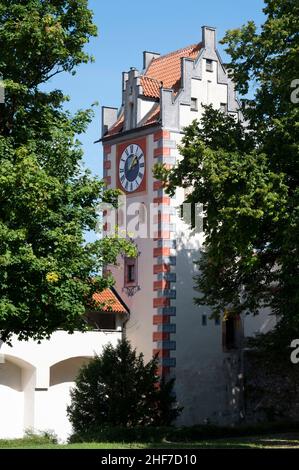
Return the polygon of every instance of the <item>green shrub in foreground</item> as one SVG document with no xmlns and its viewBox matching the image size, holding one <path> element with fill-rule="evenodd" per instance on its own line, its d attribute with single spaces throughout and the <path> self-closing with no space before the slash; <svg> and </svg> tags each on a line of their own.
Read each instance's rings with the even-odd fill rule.
<svg viewBox="0 0 299 470">
<path fill-rule="evenodd" d="M 174 421 L 181 411 L 177 404 L 173 392 L 174 380 L 164 381 L 157 375 L 158 358 L 154 358 L 145 364 L 143 355 L 136 352 L 127 340 L 123 339 L 115 348 L 111 344 L 105 347 L 101 356 L 97 356 L 81 369 L 77 378 L 75 386 L 71 392 L 71 404 L 66 411 L 76 433 L 87 433 L 94 429 L 101 435 L 106 428 L 131 428 L 153 426 L 168 426 Z"/>
</svg>

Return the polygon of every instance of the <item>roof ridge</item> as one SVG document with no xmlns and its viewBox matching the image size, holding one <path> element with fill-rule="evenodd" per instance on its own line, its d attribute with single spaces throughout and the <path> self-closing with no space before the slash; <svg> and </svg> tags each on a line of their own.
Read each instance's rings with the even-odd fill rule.
<svg viewBox="0 0 299 470">
<path fill-rule="evenodd" d="M 199 43 L 195 43 L 184 47 L 174 51 L 168 53 L 164 55 L 162 55 L 156 58 L 153 58 L 153 59 L 150 65 L 154 62 L 159 61 L 162 59 L 169 57 L 178 53 L 185 50 L 197 47 L 202 44 L 200 41 Z"/>
<path fill-rule="evenodd" d="M 115 290 L 114 286 L 110 286 L 109 288 L 116 297 L 118 301 L 122 304 L 122 305 L 126 310 L 128 314 L 130 311 L 128 307 L 124 301 L 118 293 L 116 289 Z"/>
</svg>

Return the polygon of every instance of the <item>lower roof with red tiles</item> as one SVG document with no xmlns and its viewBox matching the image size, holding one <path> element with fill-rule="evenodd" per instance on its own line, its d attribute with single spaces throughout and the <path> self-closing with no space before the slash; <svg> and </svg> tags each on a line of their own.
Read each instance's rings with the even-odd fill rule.
<svg viewBox="0 0 299 470">
<path fill-rule="evenodd" d="M 113 288 L 107 288 L 101 292 L 93 294 L 93 298 L 94 302 L 99 305 L 99 310 L 103 312 L 107 312 L 119 314 L 129 314 L 129 310 L 125 304 L 120 298 L 116 292 Z"/>
</svg>

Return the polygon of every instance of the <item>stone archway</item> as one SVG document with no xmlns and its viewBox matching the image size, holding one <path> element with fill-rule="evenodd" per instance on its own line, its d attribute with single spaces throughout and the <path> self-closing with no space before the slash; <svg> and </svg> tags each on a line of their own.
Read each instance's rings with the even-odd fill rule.
<svg viewBox="0 0 299 470">
<path fill-rule="evenodd" d="M 88 363 L 91 358 L 83 356 L 76 357 L 72 357 L 59 362 L 55 364 L 50 367 L 50 387 L 54 386 L 58 384 L 69 382 L 74 382 L 78 373 L 80 369 L 84 364 Z"/>
</svg>

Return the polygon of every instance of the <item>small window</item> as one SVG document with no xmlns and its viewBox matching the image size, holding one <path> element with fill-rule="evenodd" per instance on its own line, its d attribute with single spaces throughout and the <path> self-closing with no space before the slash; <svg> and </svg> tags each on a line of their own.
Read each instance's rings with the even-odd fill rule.
<svg viewBox="0 0 299 470">
<path fill-rule="evenodd" d="M 137 258 L 125 258 L 124 269 L 124 285 L 125 287 L 130 286 L 136 286 L 137 284 Z"/>
<path fill-rule="evenodd" d="M 206 59 L 206 71 L 209 72 L 213 72 L 213 61 L 209 59 Z"/>
<path fill-rule="evenodd" d="M 220 322 L 220 317 L 216 317 L 215 320 L 215 325 L 218 326 L 220 325 L 221 321 Z"/>
<path fill-rule="evenodd" d="M 191 98 L 191 111 L 198 111 L 198 102 L 197 98 Z"/>
<path fill-rule="evenodd" d="M 203 314 L 202 317 L 202 326 L 207 326 L 207 315 Z"/>
<path fill-rule="evenodd" d="M 128 283 L 133 283 L 135 280 L 135 267 L 132 263 L 132 265 L 128 265 L 127 267 L 128 271 L 128 275 L 127 277 Z"/>
<path fill-rule="evenodd" d="M 185 203 L 181 204 L 178 208 L 178 215 L 190 229 L 200 228 L 200 232 L 206 229 L 206 225 L 207 217 L 204 216 L 205 211 L 202 211 L 202 206 L 198 203 L 190 202 L 192 203 Z"/>
<path fill-rule="evenodd" d="M 220 103 L 220 111 L 224 113 L 225 114 L 227 114 L 227 104 L 225 103 Z"/>
</svg>

